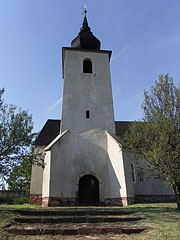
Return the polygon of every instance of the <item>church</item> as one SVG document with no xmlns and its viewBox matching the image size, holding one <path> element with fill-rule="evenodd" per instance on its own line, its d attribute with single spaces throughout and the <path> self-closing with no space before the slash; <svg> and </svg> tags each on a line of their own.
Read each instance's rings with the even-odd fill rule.
<svg viewBox="0 0 180 240">
<path fill-rule="evenodd" d="M 36 150 L 45 153 L 44 168 L 34 165 L 32 167 L 32 172 L 30 194 L 30 204 L 42 204 L 42 206 L 62 206 L 85 205 L 112 205 L 125 206 L 135 201 L 155 201 L 159 200 L 163 201 L 174 199 L 174 195 L 172 189 L 153 176 L 147 180 L 145 171 L 139 171 L 133 153 L 126 152 L 118 141 L 118 137 L 123 137 L 131 122 L 114 121 L 114 115 L 110 69 L 111 51 L 101 50 L 101 43 L 92 33 L 88 23 L 85 9 L 83 23 L 78 36 L 71 43 L 71 47 L 62 47 L 63 85 L 63 95 L 61 120 L 47 120 L 36 141 Z"/>
</svg>

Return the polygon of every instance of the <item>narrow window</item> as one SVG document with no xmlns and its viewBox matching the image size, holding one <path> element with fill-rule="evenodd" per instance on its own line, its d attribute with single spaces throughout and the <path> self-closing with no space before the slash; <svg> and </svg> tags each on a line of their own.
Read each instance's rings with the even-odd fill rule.
<svg viewBox="0 0 180 240">
<path fill-rule="evenodd" d="M 92 63 L 90 59 L 85 59 L 83 62 L 83 73 L 92 73 Z"/>
<path fill-rule="evenodd" d="M 136 182 L 135 177 L 134 165 L 135 164 L 131 163 L 131 167 L 132 175 L 133 183 L 135 183 Z"/>
<path fill-rule="evenodd" d="M 86 112 L 86 118 L 89 119 L 90 118 L 90 114 L 89 110 L 87 111 Z"/>
<path fill-rule="evenodd" d="M 143 172 L 139 172 L 138 177 L 139 175 L 139 181 L 142 182 L 144 181 L 144 176 Z"/>
<path fill-rule="evenodd" d="M 141 169 L 138 171 L 139 181 L 142 182 L 144 181 L 144 174 L 143 169 Z"/>
</svg>

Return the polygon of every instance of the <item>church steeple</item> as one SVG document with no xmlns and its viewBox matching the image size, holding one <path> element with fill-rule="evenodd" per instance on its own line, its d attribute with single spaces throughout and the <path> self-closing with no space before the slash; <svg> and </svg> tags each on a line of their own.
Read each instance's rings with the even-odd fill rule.
<svg viewBox="0 0 180 240">
<path fill-rule="evenodd" d="M 87 16 L 86 18 L 87 11 L 85 7 L 84 12 L 84 18 L 82 26 L 78 35 L 73 41 L 72 39 L 71 46 L 72 48 L 87 49 L 89 49 L 100 50 L 100 46 L 101 44 L 99 40 L 95 37 L 91 31 L 90 27 L 88 25 Z"/>
<path fill-rule="evenodd" d="M 83 24 L 80 30 L 81 31 L 87 31 L 91 33 L 92 33 L 90 30 L 90 26 L 89 28 L 88 23 L 86 15 L 84 17 Z"/>
</svg>

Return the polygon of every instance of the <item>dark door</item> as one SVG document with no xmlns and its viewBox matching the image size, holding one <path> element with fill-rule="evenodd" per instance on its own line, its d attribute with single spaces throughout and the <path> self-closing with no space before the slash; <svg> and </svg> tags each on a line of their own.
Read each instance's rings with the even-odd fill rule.
<svg viewBox="0 0 180 240">
<path fill-rule="evenodd" d="M 99 183 L 96 177 L 95 177 L 91 175 L 86 175 L 81 178 L 80 177 L 79 184 L 79 203 L 84 204 L 95 204 L 99 203 Z"/>
</svg>

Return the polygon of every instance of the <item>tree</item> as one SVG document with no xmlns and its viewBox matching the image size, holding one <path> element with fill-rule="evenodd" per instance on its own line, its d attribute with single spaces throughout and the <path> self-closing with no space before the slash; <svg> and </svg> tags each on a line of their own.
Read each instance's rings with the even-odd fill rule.
<svg viewBox="0 0 180 240">
<path fill-rule="evenodd" d="M 10 174 L 8 180 L 7 178 L 8 189 L 11 190 L 16 190 L 20 191 L 22 190 L 29 194 L 30 190 L 30 186 L 31 176 L 32 163 L 31 159 L 27 158 L 24 158 L 20 165 L 16 165 L 12 170 Z"/>
<path fill-rule="evenodd" d="M 173 189 L 176 196 L 177 202 L 177 207 L 180 208 L 180 88 L 175 86 L 172 78 L 170 78 L 168 74 L 164 75 L 160 75 L 158 81 L 155 82 L 155 86 L 151 87 L 150 91 L 144 91 L 144 101 L 142 105 L 144 116 L 140 122 L 134 122 L 126 133 L 123 141 L 125 145 L 129 150 L 139 154 L 143 157 L 150 172 L 164 179 L 170 183 Z"/>
<path fill-rule="evenodd" d="M 33 142 L 36 134 L 32 133 L 33 126 L 32 117 L 28 112 L 21 109 L 17 109 L 17 107 L 11 104 L 9 105 L 5 104 L 2 97 L 5 89 L 1 89 L 0 92 L 0 185 L 2 189 L 5 188 L 7 182 L 10 176 L 12 177 L 12 174 L 18 173 L 18 171 L 21 167 L 21 163 L 25 169 L 25 166 L 30 167 L 27 161 L 31 159 L 31 164 L 43 164 L 43 159 L 38 153 L 38 156 L 34 156 L 33 150 Z"/>
</svg>

